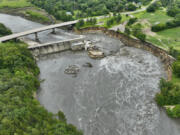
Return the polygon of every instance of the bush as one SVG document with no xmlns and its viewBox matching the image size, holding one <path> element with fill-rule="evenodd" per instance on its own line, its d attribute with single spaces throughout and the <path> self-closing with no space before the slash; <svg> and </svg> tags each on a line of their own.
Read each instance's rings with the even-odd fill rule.
<svg viewBox="0 0 180 135">
<path fill-rule="evenodd" d="M 66 118 L 63 112 L 62 111 L 58 111 L 58 116 L 59 120 L 64 121 L 62 122 L 66 122 Z"/>
<path fill-rule="evenodd" d="M 170 47 L 169 50 L 169 54 L 175 58 L 177 59 L 179 55 L 179 52 L 172 47 Z"/>
<path fill-rule="evenodd" d="M 172 117 L 176 118 L 180 118 L 180 87 L 175 81 L 175 83 L 172 81 L 166 81 L 165 79 L 161 79 L 159 85 L 160 89 L 160 93 L 157 93 L 155 99 L 158 105 L 162 106 L 166 106 L 167 114 Z M 178 58 L 176 62 L 174 62 L 172 66 L 173 72 L 173 73 L 176 77 L 180 78 L 180 60 L 178 55 L 176 51 L 172 47 L 169 49 L 169 53 L 174 55 Z"/>
<path fill-rule="evenodd" d="M 166 24 L 167 28 L 171 28 L 176 27 L 176 23 L 173 21 L 170 21 L 166 22 Z"/>
<path fill-rule="evenodd" d="M 176 106 L 172 109 L 167 109 L 167 112 L 169 116 L 176 118 L 180 118 L 180 105 L 174 105 Z"/>
<path fill-rule="evenodd" d="M 153 32 L 157 32 L 163 30 L 167 28 L 166 24 L 162 23 L 158 23 L 160 24 L 157 24 L 151 27 L 151 29 Z"/>
<path fill-rule="evenodd" d="M 180 61 L 176 61 L 175 63 L 174 61 L 172 68 L 173 66 L 173 73 L 178 77 L 180 77 Z"/>
<path fill-rule="evenodd" d="M 120 14 L 116 15 L 118 14 L 114 14 L 113 17 L 112 16 L 109 20 L 108 19 L 106 23 L 107 27 L 109 27 L 114 24 L 117 24 L 121 21 L 122 17 Z"/>
<path fill-rule="evenodd" d="M 82 19 L 80 20 L 76 23 L 76 28 L 78 29 L 84 26 L 85 24 L 84 20 Z"/>
<path fill-rule="evenodd" d="M 111 27 L 109 26 L 113 25 L 114 21 L 114 19 L 109 19 L 106 23 L 107 27 Z"/>
<path fill-rule="evenodd" d="M 162 6 L 160 2 L 157 1 L 157 2 L 152 3 L 147 9 L 146 11 L 149 12 L 154 12 L 158 9 L 160 9 L 158 8 Z"/>
<path fill-rule="evenodd" d="M 95 18 L 89 18 L 91 19 L 87 19 L 85 23 L 87 25 L 95 25 L 97 23 L 97 19 Z"/>
<path fill-rule="evenodd" d="M 127 25 L 131 25 L 135 23 L 137 20 L 137 18 L 130 18 L 127 24 Z"/>
<path fill-rule="evenodd" d="M 133 25 L 132 31 L 133 35 L 142 41 L 145 41 L 146 40 L 146 36 L 142 31 L 142 25 L 139 23 L 135 24 L 137 25 Z"/>
<path fill-rule="evenodd" d="M 169 105 L 180 104 L 180 90 L 179 86 L 175 85 L 173 82 L 164 80 L 165 79 L 161 79 L 159 86 L 160 84 L 160 88 L 161 92 L 157 94 L 156 95 L 155 99 L 158 105 L 162 106 L 166 105 Z"/>
<path fill-rule="evenodd" d="M 65 21 L 72 21 L 73 20 L 73 16 L 72 15 L 68 15 L 65 11 L 59 11 L 55 13 L 55 17 L 60 20 Z"/>
<path fill-rule="evenodd" d="M 126 10 L 131 11 L 133 11 L 137 9 L 137 8 L 134 4 L 130 3 L 126 6 Z"/>
<path fill-rule="evenodd" d="M 121 21 L 122 17 L 119 13 L 115 18 L 116 22 L 119 23 Z"/>
<path fill-rule="evenodd" d="M 169 28 L 172 28 L 180 26 L 180 14 L 177 14 L 174 19 L 174 20 L 169 21 L 165 23 L 160 23 L 155 25 L 151 27 L 151 30 L 155 32 L 161 31 Z"/>
<path fill-rule="evenodd" d="M 130 33 L 131 33 L 129 28 L 127 27 L 125 27 L 125 34 L 130 35 Z"/>
<path fill-rule="evenodd" d="M 176 15 L 174 19 L 175 20 L 168 21 L 166 24 L 167 28 L 172 28 L 180 26 L 180 14 L 176 14 Z"/>
<path fill-rule="evenodd" d="M 140 32 L 139 32 L 134 36 L 136 37 L 142 41 L 145 41 L 146 39 L 146 35 L 144 33 Z"/>
<path fill-rule="evenodd" d="M 4 24 L 0 23 L 0 36 L 4 36 L 12 34 L 11 30 L 7 28 L 6 28 Z"/>
<path fill-rule="evenodd" d="M 149 12 L 155 12 L 156 8 L 152 5 L 150 5 L 147 9 L 146 11 Z"/>
<path fill-rule="evenodd" d="M 172 16 L 170 17 L 175 17 L 176 15 L 176 14 L 180 13 L 180 9 L 177 7 L 172 7 L 167 10 L 167 15 Z"/>
<path fill-rule="evenodd" d="M 157 93 L 159 94 L 156 94 L 155 99 L 158 105 L 161 106 L 165 105 L 165 101 L 164 97 L 161 93 Z"/>
</svg>

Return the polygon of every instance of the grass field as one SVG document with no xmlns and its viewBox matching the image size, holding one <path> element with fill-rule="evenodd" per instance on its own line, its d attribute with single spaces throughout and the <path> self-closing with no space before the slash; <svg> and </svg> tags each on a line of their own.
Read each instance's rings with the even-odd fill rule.
<svg viewBox="0 0 180 135">
<path fill-rule="evenodd" d="M 179 50 L 180 50 L 180 27 L 175 27 L 177 28 L 173 28 L 161 31 L 156 33 L 158 35 L 154 36 L 148 36 L 147 39 L 149 42 L 153 42 L 152 43 L 157 45 L 165 49 L 167 49 L 172 46 L 176 49 Z"/>
<path fill-rule="evenodd" d="M 167 29 L 159 32 L 156 32 L 154 36 L 147 35 L 147 41 L 148 41 L 164 49 L 168 50 L 168 48 L 172 46 L 176 49 L 180 50 L 180 27 L 176 27 L 176 28 Z M 156 23 L 164 23 L 168 21 L 174 19 L 166 14 L 166 10 L 157 10 L 157 11 L 153 13 L 149 13 L 145 11 L 138 13 L 133 14 L 134 16 L 138 18 L 140 23 L 144 21 L 140 21 L 146 19 L 151 25 L 152 25 Z M 148 27 L 150 27 L 149 25 Z"/>
<path fill-rule="evenodd" d="M 165 22 L 169 20 L 173 19 L 173 18 L 167 15 L 166 16 L 166 11 L 164 10 L 157 10 L 157 11 L 153 13 L 149 13 L 145 11 L 138 13 L 132 14 L 139 19 L 147 19 L 152 25 L 159 22 Z"/>
<path fill-rule="evenodd" d="M 0 0 L 0 8 L 7 8 L 5 7 L 10 8 L 19 8 L 32 6 L 32 4 L 26 0 Z"/>
</svg>

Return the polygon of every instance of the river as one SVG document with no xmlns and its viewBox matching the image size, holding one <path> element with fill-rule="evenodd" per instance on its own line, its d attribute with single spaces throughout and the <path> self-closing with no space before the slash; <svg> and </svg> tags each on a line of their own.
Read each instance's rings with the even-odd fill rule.
<svg viewBox="0 0 180 135">
<path fill-rule="evenodd" d="M 60 109 L 65 113 L 68 123 L 71 123 L 77 126 L 78 128 L 83 130 L 85 135 L 180 135 L 180 121 L 169 118 L 164 111 L 157 106 L 154 100 L 154 96 L 159 90 L 158 84 L 161 77 L 166 77 L 163 66 L 159 59 L 146 51 L 124 46 L 119 40 L 108 37 L 102 34 L 86 34 L 87 41 L 88 40 L 96 41 L 96 45 L 101 47 L 105 51 L 107 55 L 111 52 L 117 52 L 100 60 L 94 60 L 89 58 L 86 52 L 74 52 L 68 51 L 60 53 L 48 55 L 43 57 L 37 62 L 41 72 L 40 75 L 40 79 L 44 80 L 41 84 L 40 88 L 37 93 L 38 99 L 43 106 L 50 112 L 57 113 Z M 19 32 L 42 26 L 41 24 L 35 23 L 24 19 L 20 17 L 0 14 L 0 22 L 2 22 L 14 32 Z M 76 37 L 77 35 L 60 30 L 59 30 L 56 36 L 49 33 L 51 31 L 44 32 L 40 34 L 41 42 L 51 41 Z M 80 68 L 80 72 L 75 76 L 65 74 L 64 71 L 69 65 L 76 65 Z M 82 66 L 87 62 L 89 62 L 94 66 L 91 68 Z M 33 39 L 33 36 L 27 37 Z"/>
</svg>

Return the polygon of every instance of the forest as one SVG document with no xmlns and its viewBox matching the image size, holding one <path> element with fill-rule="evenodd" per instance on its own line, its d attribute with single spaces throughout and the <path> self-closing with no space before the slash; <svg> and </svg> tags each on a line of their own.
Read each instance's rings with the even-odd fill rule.
<svg viewBox="0 0 180 135">
<path fill-rule="evenodd" d="M 140 7 L 149 3 L 151 1 L 149 0 L 121 0 L 123 1 L 117 0 L 37 0 L 30 0 L 33 4 L 44 9 L 49 13 L 53 15 L 58 19 L 63 21 L 67 21 L 71 20 L 76 19 L 87 17 L 98 16 L 107 14 L 111 12 L 115 13 L 114 12 L 118 13 L 124 11 L 131 11 L 135 10 Z"/>
<path fill-rule="evenodd" d="M 35 93 L 40 84 L 38 77 L 40 71 L 36 64 L 36 61 L 34 60 L 32 55 L 28 49 L 26 44 L 20 42 L 16 42 L 10 41 L 12 42 L 2 43 L 0 45 L 0 135 L 82 135 L 82 132 L 77 130 L 73 125 L 66 123 L 66 119 L 63 113 L 60 111 L 56 114 L 49 113 L 45 108 L 40 105 L 40 104 L 34 96 L 34 92 Z M 0 27 L 0 35 L 3 36 L 12 33 L 1 24 Z"/>
</svg>

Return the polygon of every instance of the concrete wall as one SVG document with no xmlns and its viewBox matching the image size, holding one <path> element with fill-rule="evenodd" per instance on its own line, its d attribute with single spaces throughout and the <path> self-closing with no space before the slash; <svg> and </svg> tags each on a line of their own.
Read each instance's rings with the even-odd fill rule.
<svg viewBox="0 0 180 135">
<path fill-rule="evenodd" d="M 38 57 L 36 56 L 42 55 L 54 53 L 62 51 L 69 50 L 71 49 L 71 43 L 70 42 L 66 42 L 66 43 L 55 44 L 51 45 L 38 47 L 32 48 L 30 48 L 31 53 L 32 51 L 33 56 Z"/>
<path fill-rule="evenodd" d="M 34 55 L 32 56 L 38 57 L 36 56 L 42 55 L 54 53 L 64 51 L 73 49 L 72 48 L 72 44 L 78 42 L 83 42 L 84 38 L 85 37 L 82 37 L 78 38 L 67 40 L 56 42 L 49 43 L 36 45 L 34 46 L 29 46 L 28 48 L 31 52 Z M 77 47 L 78 49 L 80 48 L 78 47 Z"/>
<path fill-rule="evenodd" d="M 123 34 L 115 31 L 106 29 L 107 28 L 97 27 L 91 27 L 83 29 L 82 29 L 76 32 L 81 33 L 91 33 L 98 32 L 103 33 L 111 37 L 119 39 L 123 43 L 128 46 L 137 48 L 145 50 L 150 52 L 154 55 L 160 58 L 162 62 L 164 65 L 166 72 L 167 72 L 168 80 L 171 80 L 172 76 L 172 69 L 171 67 L 172 63 L 176 60 L 173 57 L 168 54 L 168 52 L 148 42 L 143 42 L 137 39 L 134 39 Z"/>
</svg>

